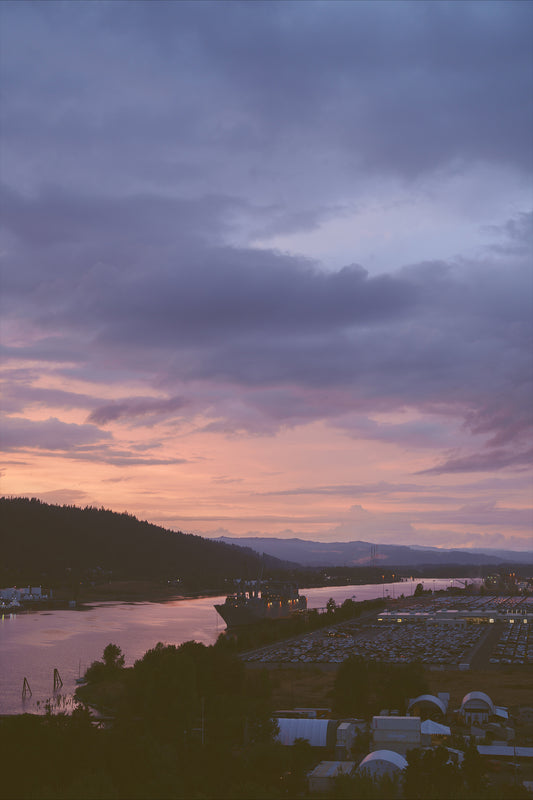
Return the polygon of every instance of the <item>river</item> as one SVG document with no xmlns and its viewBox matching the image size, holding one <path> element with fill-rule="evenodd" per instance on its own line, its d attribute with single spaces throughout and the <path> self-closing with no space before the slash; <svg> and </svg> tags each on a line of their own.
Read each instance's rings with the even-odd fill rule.
<svg viewBox="0 0 533 800">
<path fill-rule="evenodd" d="M 177 644 L 193 639 L 211 645 L 226 627 L 214 608 L 214 603 L 223 602 L 225 597 L 208 597 L 161 602 L 98 602 L 85 609 L 58 609 L 0 616 L 0 714 L 40 713 L 49 699 L 68 710 L 72 707 L 72 697 L 77 679 L 93 661 L 101 658 L 104 647 L 111 642 L 117 644 L 125 655 L 126 666 L 130 666 L 158 642 Z M 324 607 L 331 596 L 339 605 L 348 597 L 358 601 L 412 594 L 417 582 L 422 582 L 426 589 L 443 589 L 451 585 L 452 579 L 427 578 L 419 581 L 385 584 L 376 584 L 300 589 L 308 597 L 308 607 Z M 53 676 L 56 667 L 64 684 L 57 695 L 53 696 Z M 23 677 L 28 680 L 33 695 L 22 698 Z"/>
</svg>

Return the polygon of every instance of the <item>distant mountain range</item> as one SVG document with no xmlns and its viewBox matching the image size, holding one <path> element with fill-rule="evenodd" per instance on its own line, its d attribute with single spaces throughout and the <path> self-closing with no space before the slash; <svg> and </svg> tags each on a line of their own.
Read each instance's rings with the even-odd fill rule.
<svg viewBox="0 0 533 800">
<path fill-rule="evenodd" d="M 377 545 L 362 541 L 324 543 L 295 538 L 289 539 L 258 537 L 237 538 L 233 537 L 221 537 L 216 540 L 228 544 L 237 544 L 285 561 L 291 561 L 307 567 L 332 566 L 330 567 L 384 566 L 391 567 L 453 564 L 458 565 L 486 565 L 507 563 L 533 564 L 533 551 L 509 551 L 447 550 L 436 548 L 422 548 L 417 546 Z"/>
</svg>

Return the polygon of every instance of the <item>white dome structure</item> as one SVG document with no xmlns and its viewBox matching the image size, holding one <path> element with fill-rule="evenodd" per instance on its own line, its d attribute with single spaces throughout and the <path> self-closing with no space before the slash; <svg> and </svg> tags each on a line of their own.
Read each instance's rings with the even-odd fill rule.
<svg viewBox="0 0 533 800">
<path fill-rule="evenodd" d="M 441 698 L 428 694 L 424 694 L 410 700 L 407 708 L 408 714 L 413 707 L 417 707 L 419 710 L 419 716 L 428 716 L 432 715 L 437 711 L 440 715 L 444 716 L 446 715 L 447 707 Z"/>
<path fill-rule="evenodd" d="M 461 705 L 460 712 L 466 721 L 472 723 L 478 723 L 487 722 L 489 718 L 495 714 L 495 707 L 491 699 L 486 693 L 479 691 L 473 691 L 465 695 Z"/>
<path fill-rule="evenodd" d="M 369 776 L 370 777 L 380 779 L 386 775 L 391 776 L 397 775 L 401 772 L 408 766 L 408 762 L 403 756 L 396 752 L 389 750 L 377 750 L 368 754 L 361 762 L 358 767 L 358 772 Z"/>
</svg>

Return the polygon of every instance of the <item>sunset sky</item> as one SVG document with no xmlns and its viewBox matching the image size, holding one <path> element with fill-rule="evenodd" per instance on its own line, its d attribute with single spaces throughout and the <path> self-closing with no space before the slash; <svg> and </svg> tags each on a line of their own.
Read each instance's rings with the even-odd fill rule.
<svg viewBox="0 0 533 800">
<path fill-rule="evenodd" d="M 169 528 L 211 536 L 271 535 L 312 539 L 459 547 L 526 549 L 532 544 L 533 256 L 533 2 L 89 2 L 4 2 L 0 3 L 2 344 L 2 494 L 126 511 Z"/>
</svg>

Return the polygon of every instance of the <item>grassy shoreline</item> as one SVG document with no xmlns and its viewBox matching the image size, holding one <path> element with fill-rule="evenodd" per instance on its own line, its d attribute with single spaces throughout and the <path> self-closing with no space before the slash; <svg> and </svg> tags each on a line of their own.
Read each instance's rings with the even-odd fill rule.
<svg viewBox="0 0 533 800">
<path fill-rule="evenodd" d="M 511 708 L 524 704 L 524 699 L 530 697 L 533 689 L 533 677 L 527 667 L 518 665 L 466 671 L 425 669 L 424 674 L 432 694 L 445 691 L 450 692 L 450 709 L 458 708 L 464 696 L 471 690 L 484 691 L 496 704 Z M 307 707 L 329 707 L 331 703 L 331 693 L 339 665 L 310 664 L 291 667 L 268 667 L 273 693 L 273 701 L 276 708 Z M 254 665 L 246 664 L 247 668 L 254 669 Z"/>
</svg>

